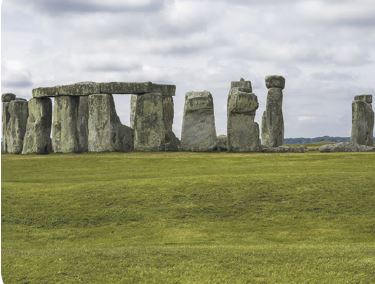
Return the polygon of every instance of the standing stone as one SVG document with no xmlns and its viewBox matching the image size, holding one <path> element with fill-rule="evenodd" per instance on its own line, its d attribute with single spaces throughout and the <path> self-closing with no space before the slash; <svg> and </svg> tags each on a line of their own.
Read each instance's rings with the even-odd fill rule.
<svg viewBox="0 0 375 284">
<path fill-rule="evenodd" d="M 266 109 L 263 114 L 262 121 L 262 144 L 267 147 L 277 147 L 283 145 L 284 135 L 284 125 L 282 108 L 283 94 L 283 90 L 285 86 L 285 79 L 281 76 L 266 76 L 266 85 L 268 89 L 268 94 L 267 98 Z"/>
<path fill-rule="evenodd" d="M 255 115 L 259 105 L 256 95 L 252 93 L 251 82 L 243 79 L 237 82 L 232 82 L 231 89 L 229 93 L 227 106 L 228 112 L 227 130 L 228 142 L 228 151 L 235 152 L 252 152 L 260 150 L 259 126 L 255 121 Z"/>
<path fill-rule="evenodd" d="M 135 149 L 138 151 L 177 151 L 180 143 L 179 139 L 175 135 L 172 129 L 174 114 L 174 108 L 173 97 L 168 95 L 156 93 L 151 93 L 143 95 L 133 95 L 131 98 L 131 111 L 130 122 L 135 131 Z M 154 106 L 150 108 L 154 115 L 155 121 L 159 120 L 159 115 L 164 125 L 164 130 L 160 133 L 164 133 L 164 137 L 154 140 L 151 136 L 158 137 L 150 134 L 154 131 L 154 126 L 147 126 L 147 124 L 154 125 L 151 121 L 152 115 L 147 115 L 148 110 L 144 108 L 151 104 Z M 141 129 L 140 122 L 146 125 L 144 129 Z M 138 128 L 135 124 L 136 116 L 138 120 Z M 143 109 L 138 111 L 137 107 L 140 105 Z M 159 122 L 155 124 L 159 128 Z M 158 101 L 161 101 L 161 107 L 160 105 Z M 159 108 L 159 111 L 155 110 Z M 137 101 L 141 100 L 141 102 Z M 149 133 L 147 133 L 149 129 Z"/>
<path fill-rule="evenodd" d="M 372 109 L 372 95 L 359 95 L 361 96 L 356 96 L 352 104 L 352 125 L 351 142 L 356 145 L 361 145 L 372 146 L 374 145 L 373 140 L 374 118 L 374 113 Z"/>
<path fill-rule="evenodd" d="M 165 124 L 163 108 L 163 98 L 161 93 L 148 93 L 137 97 L 135 108 L 134 121 L 134 147 L 136 151 L 160 151 L 165 150 L 166 135 L 167 131 Z"/>
<path fill-rule="evenodd" d="M 54 152 L 59 153 L 66 153 L 79 152 L 79 143 L 77 127 L 79 102 L 80 98 L 77 96 L 59 96 L 55 97 L 54 106 L 52 128 L 52 147 Z"/>
<path fill-rule="evenodd" d="M 16 97 L 14 94 L 10 93 L 4 93 L 6 94 L 2 94 L 2 139 L 1 143 L 2 143 L 1 147 L 2 149 L 2 153 L 7 153 L 7 141 L 6 137 L 7 131 L 7 126 L 9 122 L 10 116 L 8 109 L 9 109 L 9 101 L 10 103 L 13 99 L 14 101 Z"/>
<path fill-rule="evenodd" d="M 7 152 L 9 153 L 18 154 L 22 152 L 24 136 L 25 136 L 27 120 L 28 118 L 28 104 L 26 100 L 22 99 L 16 99 L 9 102 L 8 109 L 9 117 L 9 121 L 6 128 L 6 138 Z"/>
<path fill-rule="evenodd" d="M 211 93 L 207 91 L 200 92 L 188 92 L 185 97 L 184 115 L 183 120 L 181 138 L 181 146 L 184 151 L 212 151 L 216 149 L 217 145 L 217 139 L 216 134 L 214 112 L 213 99 Z"/>
<path fill-rule="evenodd" d="M 122 152 L 131 151 L 133 148 L 133 130 L 125 125 L 122 125 L 120 120 L 116 112 L 113 96 L 110 94 L 94 94 L 89 96 L 88 101 L 89 116 L 88 121 L 88 150 L 91 152 Z"/>
<path fill-rule="evenodd" d="M 78 113 L 77 126 L 78 142 L 79 152 L 87 152 L 88 150 L 88 119 L 89 115 L 88 102 L 89 97 L 87 96 L 80 96 L 79 99 Z"/>
<path fill-rule="evenodd" d="M 50 98 L 32 98 L 28 103 L 28 110 L 29 114 L 27 122 L 26 131 L 24 139 L 23 149 L 22 154 L 29 154 L 33 153 L 38 154 L 47 154 L 51 149 L 51 140 L 50 136 L 51 132 L 52 110 L 52 103 Z"/>
</svg>

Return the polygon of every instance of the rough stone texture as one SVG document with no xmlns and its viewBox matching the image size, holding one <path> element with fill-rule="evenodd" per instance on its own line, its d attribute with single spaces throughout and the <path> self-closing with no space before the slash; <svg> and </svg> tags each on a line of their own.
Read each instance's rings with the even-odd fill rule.
<svg viewBox="0 0 375 284">
<path fill-rule="evenodd" d="M 332 144 L 328 144 L 324 145 L 319 148 L 319 151 L 324 153 L 327 152 L 375 152 L 375 147 L 363 145 L 354 144 L 350 142 L 342 142 L 340 143 Z"/>
<path fill-rule="evenodd" d="M 24 138 L 26 130 L 26 126 L 28 117 L 28 105 L 27 101 L 23 100 L 16 100 L 18 99 L 10 101 L 8 107 L 9 121 L 6 126 L 6 133 L 5 137 L 7 150 L 6 148 L 7 153 L 18 154 L 22 152 Z"/>
<path fill-rule="evenodd" d="M 2 102 L 9 102 L 16 99 L 16 95 L 12 93 L 5 93 L 3 94 L 2 95 Z"/>
<path fill-rule="evenodd" d="M 218 136 L 217 137 L 217 150 L 221 152 L 227 151 L 228 150 L 227 143 L 227 136 L 225 135 L 220 135 Z"/>
<path fill-rule="evenodd" d="M 80 98 L 79 96 L 78 117 L 77 122 L 78 142 L 79 152 L 87 152 L 88 150 L 88 122 L 89 112 L 88 103 L 89 97 L 87 96 L 81 96 Z"/>
<path fill-rule="evenodd" d="M 244 92 L 245 87 L 240 84 L 248 81 L 238 81 L 236 85 L 232 82 L 227 104 L 228 114 L 227 128 L 228 142 L 228 151 L 233 152 L 252 152 L 260 150 L 259 125 L 254 122 L 256 111 L 259 107 L 257 98 L 254 94 L 250 92 L 251 88 L 248 88 L 249 92 Z M 239 87 L 232 87 L 237 85 Z"/>
<path fill-rule="evenodd" d="M 285 87 L 285 78 L 281 76 L 275 75 L 269 75 L 271 76 L 266 76 L 265 80 L 266 82 L 266 86 L 268 89 L 271 88 L 277 88 L 284 89 Z"/>
<path fill-rule="evenodd" d="M 78 120 L 79 97 L 65 96 L 60 96 L 55 98 L 54 105 L 52 128 L 52 147 L 54 152 L 59 153 L 71 153 L 80 151 L 79 145 L 78 132 L 77 128 Z"/>
<path fill-rule="evenodd" d="M 354 144 L 372 146 L 374 145 L 373 140 L 374 118 L 374 113 L 372 109 L 372 95 L 362 95 L 360 96 L 356 96 L 352 104 L 352 123 L 351 142 Z"/>
<path fill-rule="evenodd" d="M 88 103 L 89 112 L 88 125 L 88 150 L 91 152 L 122 152 L 131 151 L 133 148 L 133 130 L 125 125 L 122 125 L 116 111 L 112 94 L 95 94 L 89 96 Z"/>
<path fill-rule="evenodd" d="M 32 90 L 33 97 L 44 97 L 67 96 L 87 96 L 87 95 L 103 93 L 104 94 L 137 94 L 139 95 L 147 93 L 160 93 L 167 96 L 175 96 L 176 85 L 171 85 L 155 84 L 151 82 L 107 82 L 103 83 L 89 82 L 81 82 L 79 83 L 50 87 L 45 87 L 37 88 Z"/>
<path fill-rule="evenodd" d="M 138 95 L 131 95 L 130 108 L 130 127 L 134 129 L 134 119 L 136 112 L 136 107 Z"/>
<path fill-rule="evenodd" d="M 262 152 L 267 153 L 303 153 L 308 149 L 304 149 L 306 148 L 302 146 L 295 146 L 291 147 L 287 146 L 269 147 L 262 146 Z"/>
<path fill-rule="evenodd" d="M 22 154 L 29 154 L 33 153 L 38 154 L 47 154 L 52 150 L 50 134 L 51 134 L 52 108 L 52 104 L 51 99 L 47 98 L 32 98 L 28 103 L 28 110 L 29 114 L 27 122 L 26 131 L 24 139 L 23 149 Z"/>
<path fill-rule="evenodd" d="M 247 81 L 242 78 L 241 77 L 240 81 L 232 81 L 231 84 L 231 89 L 233 89 L 237 88 L 241 91 L 251 93 L 252 91 L 252 86 L 251 81 Z"/>
<path fill-rule="evenodd" d="M 270 88 L 268 91 L 267 101 L 266 105 L 266 109 L 263 114 L 262 121 L 262 144 L 267 147 L 277 147 L 283 145 L 284 135 L 284 125 L 282 107 L 283 93 L 281 88 Z"/>
<path fill-rule="evenodd" d="M 134 147 L 136 151 L 161 151 L 165 150 L 166 139 L 168 130 L 165 124 L 162 93 L 151 93 L 149 94 L 145 94 L 137 98 L 136 102 L 134 118 Z"/>
<path fill-rule="evenodd" d="M 217 143 L 215 124 L 213 101 L 212 95 L 207 91 L 203 91 L 201 92 L 188 92 L 185 97 L 184 115 L 183 119 L 181 139 L 181 149 L 187 151 L 212 151 L 216 149 Z"/>
<path fill-rule="evenodd" d="M 1 149 L 2 153 L 7 153 L 7 141 L 6 137 L 7 131 L 6 133 L 7 126 L 9 122 L 10 115 L 8 110 L 9 108 L 9 102 L 3 102 L 2 105 L 2 132 Z"/>
</svg>

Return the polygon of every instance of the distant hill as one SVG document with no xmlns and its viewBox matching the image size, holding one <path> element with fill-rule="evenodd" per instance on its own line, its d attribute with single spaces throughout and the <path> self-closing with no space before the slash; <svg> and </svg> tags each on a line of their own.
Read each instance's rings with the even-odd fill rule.
<svg viewBox="0 0 375 284">
<path fill-rule="evenodd" d="M 285 138 L 284 140 L 284 144 L 307 144 L 323 142 L 336 142 L 334 143 L 343 142 L 348 142 L 350 141 L 350 137 L 340 137 L 322 136 L 324 137 L 305 138 L 302 137 L 298 138 Z"/>
</svg>

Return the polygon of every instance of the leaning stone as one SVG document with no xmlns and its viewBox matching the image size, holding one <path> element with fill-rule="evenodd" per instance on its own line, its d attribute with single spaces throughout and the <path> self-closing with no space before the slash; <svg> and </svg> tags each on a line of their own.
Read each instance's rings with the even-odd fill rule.
<svg viewBox="0 0 375 284">
<path fill-rule="evenodd" d="M 262 144 L 267 147 L 277 147 L 283 145 L 284 135 L 284 125 L 282 107 L 283 96 L 282 89 L 278 88 L 270 88 L 268 91 L 267 101 L 266 105 L 266 109 L 263 114 L 262 121 Z"/>
<path fill-rule="evenodd" d="M 28 110 L 29 114 L 27 122 L 26 131 L 24 139 L 23 149 L 22 154 L 46 154 L 52 151 L 51 141 L 50 136 L 51 132 L 52 110 L 52 103 L 50 98 L 31 98 L 28 103 Z"/>
<path fill-rule="evenodd" d="M 362 145 L 354 144 L 350 142 L 341 142 L 339 143 L 331 144 L 327 144 L 320 147 L 319 151 L 323 153 L 330 152 L 375 152 L 375 147 L 371 146 Z"/>
<path fill-rule="evenodd" d="M 352 122 L 351 143 L 361 145 L 373 146 L 374 113 L 372 109 L 372 95 L 363 95 L 361 96 L 356 96 L 352 104 Z"/>
<path fill-rule="evenodd" d="M 121 124 L 120 120 L 116 112 L 113 96 L 110 94 L 95 94 L 89 96 L 88 104 L 89 108 L 88 130 L 88 150 L 91 152 L 125 152 L 133 150 L 133 129 Z"/>
<path fill-rule="evenodd" d="M 273 75 L 269 75 L 271 76 L 266 76 L 265 82 L 266 80 L 266 86 L 268 89 L 271 88 L 277 88 L 284 89 L 285 87 L 285 79 L 283 76 Z"/>
<path fill-rule="evenodd" d="M 227 143 L 227 136 L 225 135 L 220 135 L 218 136 L 217 137 L 217 149 L 219 152 L 223 152 L 228 150 Z"/>
<path fill-rule="evenodd" d="M 252 152 L 260 150 L 259 127 L 257 123 L 254 121 L 256 112 L 258 108 L 258 102 L 257 98 L 253 93 L 240 91 L 236 88 L 232 88 L 229 94 L 227 106 L 228 112 L 227 132 L 228 138 L 228 151 L 233 152 Z"/>
<path fill-rule="evenodd" d="M 14 100 L 10 102 L 8 107 L 9 119 L 6 130 L 6 138 L 7 152 L 9 153 L 18 154 L 22 152 L 24 138 L 26 130 L 26 126 L 28 117 L 28 105 L 27 101 L 23 100 Z"/>
<path fill-rule="evenodd" d="M 203 91 L 201 92 L 188 92 L 185 97 L 184 113 L 181 138 L 181 146 L 184 151 L 214 151 L 217 145 L 213 101 L 212 95 L 207 91 Z"/>
<path fill-rule="evenodd" d="M 55 153 L 70 153 L 79 152 L 79 143 L 77 127 L 78 121 L 78 117 L 79 97 L 65 96 L 60 96 L 55 98 L 54 105 L 52 128 L 52 148 Z"/>
<path fill-rule="evenodd" d="M 12 93 L 5 93 L 3 94 L 2 95 L 2 102 L 9 102 L 16 99 L 16 95 Z"/>
</svg>

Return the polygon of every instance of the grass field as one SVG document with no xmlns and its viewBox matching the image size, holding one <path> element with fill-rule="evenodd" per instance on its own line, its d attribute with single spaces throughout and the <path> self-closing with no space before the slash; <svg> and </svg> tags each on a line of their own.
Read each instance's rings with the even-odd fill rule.
<svg viewBox="0 0 375 284">
<path fill-rule="evenodd" d="M 14 283 L 375 283 L 375 153 L 296 154 L 160 153 L 110 153 L 96 154 L 32 156 L 2 156 L 2 276 L 5 284 Z"/>
</svg>

